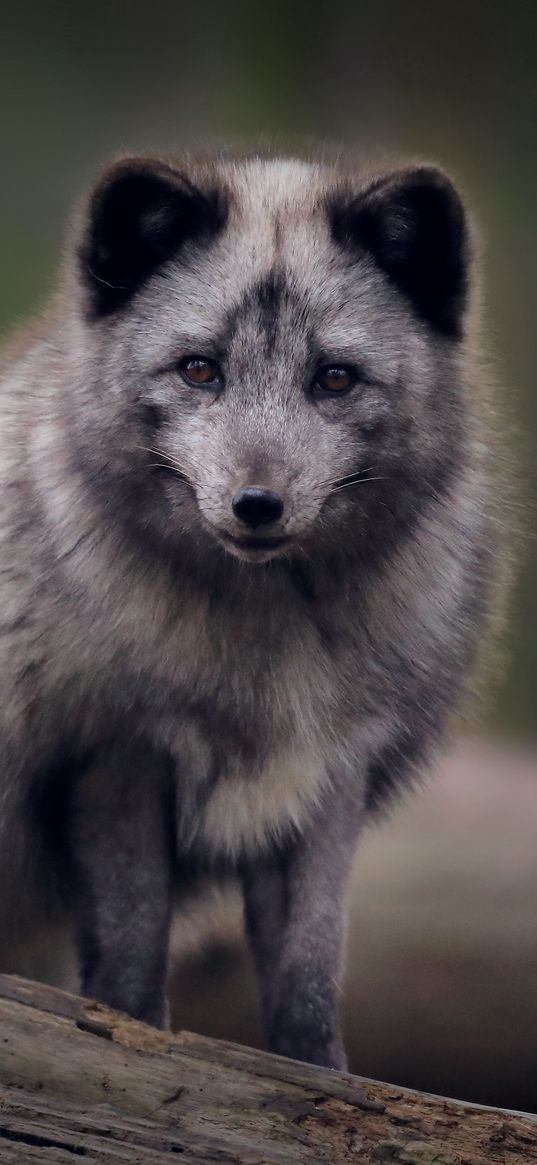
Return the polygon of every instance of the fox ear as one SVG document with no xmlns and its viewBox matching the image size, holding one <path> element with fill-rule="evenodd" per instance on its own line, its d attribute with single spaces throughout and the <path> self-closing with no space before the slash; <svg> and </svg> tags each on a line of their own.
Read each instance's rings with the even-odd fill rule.
<svg viewBox="0 0 537 1165">
<path fill-rule="evenodd" d="M 89 296 L 89 313 L 95 318 L 109 315 L 122 307 L 160 265 L 191 241 L 208 241 L 222 228 L 225 217 L 225 200 L 221 191 L 201 191 L 182 173 L 166 163 L 137 158 L 119 161 L 106 172 L 91 196 L 85 230 L 79 250 L 81 271 Z"/>
<path fill-rule="evenodd" d="M 461 333 L 466 303 L 470 252 L 469 235 L 465 212 L 457 191 L 442 171 L 432 166 L 420 166 L 394 172 L 377 180 L 355 198 L 331 207 L 332 230 L 336 241 L 347 249 L 370 252 L 379 266 L 410 301 L 418 315 L 440 332 L 457 338 Z"/>
</svg>

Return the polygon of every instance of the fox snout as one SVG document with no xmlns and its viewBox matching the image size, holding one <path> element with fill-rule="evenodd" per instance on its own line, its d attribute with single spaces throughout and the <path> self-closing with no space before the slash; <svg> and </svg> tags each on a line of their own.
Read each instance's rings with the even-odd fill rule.
<svg viewBox="0 0 537 1165">
<path fill-rule="evenodd" d="M 282 498 L 272 490 L 259 485 L 254 485 L 241 488 L 236 492 L 232 500 L 232 509 L 235 516 L 243 525 L 253 530 L 258 526 L 277 522 L 282 518 L 284 511 L 284 504 Z"/>
</svg>

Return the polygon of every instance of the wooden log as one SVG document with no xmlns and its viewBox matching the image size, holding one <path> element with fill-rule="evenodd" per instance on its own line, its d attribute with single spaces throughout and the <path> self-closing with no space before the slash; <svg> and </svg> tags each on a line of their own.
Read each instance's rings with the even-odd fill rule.
<svg viewBox="0 0 537 1165">
<path fill-rule="evenodd" d="M 0 1162 L 10 1165 L 73 1165 L 77 1159 L 90 1163 L 158 1165 L 179 1156 L 184 1165 L 218 1162 L 222 1165 L 339 1165 L 344 1162 L 399 1162 L 408 1165 L 524 1165 L 537 1161 L 537 1117 L 465 1104 L 349 1075 L 325 1070 L 183 1032 L 174 1035 L 157 1031 L 97 1004 L 17 977 L 0 976 Z"/>
</svg>

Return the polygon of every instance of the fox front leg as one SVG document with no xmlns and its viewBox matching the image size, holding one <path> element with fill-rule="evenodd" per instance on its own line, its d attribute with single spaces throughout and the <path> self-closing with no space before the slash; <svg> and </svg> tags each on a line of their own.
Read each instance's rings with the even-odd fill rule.
<svg viewBox="0 0 537 1165">
<path fill-rule="evenodd" d="M 243 880 L 247 928 L 260 979 L 265 1027 L 269 1049 L 276 1053 L 332 1068 L 346 1069 L 346 1062 L 339 1017 L 339 999 L 343 974 L 350 872 L 363 813 L 360 787 L 353 798 L 352 789 L 317 812 L 316 817 L 287 851 L 244 871 Z"/>
<path fill-rule="evenodd" d="M 101 758 L 80 778 L 73 798 L 70 841 L 78 880 L 79 943 L 83 993 L 157 1027 L 167 1026 L 165 987 L 170 916 L 173 851 L 165 770 L 144 748 L 115 751 Z"/>
</svg>

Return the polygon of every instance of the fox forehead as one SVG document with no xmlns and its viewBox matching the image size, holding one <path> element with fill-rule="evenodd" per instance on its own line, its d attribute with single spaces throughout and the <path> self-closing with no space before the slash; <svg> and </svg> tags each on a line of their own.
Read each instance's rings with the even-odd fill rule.
<svg viewBox="0 0 537 1165">
<path fill-rule="evenodd" d="M 212 175 L 229 191 L 229 212 L 224 231 L 210 247 L 199 251 L 189 260 L 173 255 L 141 294 L 144 312 L 159 318 L 160 327 L 152 333 L 144 332 L 144 355 L 153 361 L 152 347 L 170 339 L 172 345 L 217 343 L 220 334 L 230 338 L 240 324 L 248 321 L 249 328 L 266 334 L 269 320 L 292 321 L 295 344 L 299 331 L 322 330 L 318 337 L 320 346 L 337 349 L 347 338 L 349 325 L 360 330 L 360 321 L 355 310 L 361 299 L 365 307 L 370 304 L 370 282 L 376 278 L 366 257 L 362 263 L 362 278 L 358 281 L 331 237 L 326 201 L 330 186 L 330 175 L 318 165 L 299 161 L 255 159 L 218 165 Z M 367 328 L 363 328 L 363 339 L 367 342 Z"/>
<path fill-rule="evenodd" d="M 309 215 L 315 207 L 320 195 L 327 190 L 329 172 L 318 164 L 294 159 L 267 159 L 254 158 L 220 165 L 215 170 L 215 178 L 221 177 L 234 197 L 243 217 L 268 216 L 285 213 L 292 217 Z"/>
<path fill-rule="evenodd" d="M 229 199 L 226 227 L 207 257 L 220 277 L 226 280 L 224 268 L 230 268 L 235 292 L 238 282 L 245 288 L 270 278 L 273 272 L 285 268 L 290 283 L 298 289 L 304 275 L 312 277 L 314 264 L 325 267 L 326 251 L 332 243 L 326 204 L 327 186 L 326 177 L 319 166 L 302 162 L 253 159 L 247 162 L 229 164 L 216 170 L 215 181 L 224 187 Z"/>
<path fill-rule="evenodd" d="M 319 165 L 291 159 L 253 159 L 215 163 L 209 176 L 193 169 L 192 178 L 195 183 L 199 179 L 201 186 L 208 183 L 222 189 L 227 201 L 227 213 L 225 227 L 215 246 L 210 248 L 214 262 L 233 256 L 246 284 L 256 281 L 282 265 L 299 269 L 306 253 L 330 244 L 331 239 L 327 208 L 327 198 L 331 189 L 336 190 L 337 175 Z"/>
</svg>

